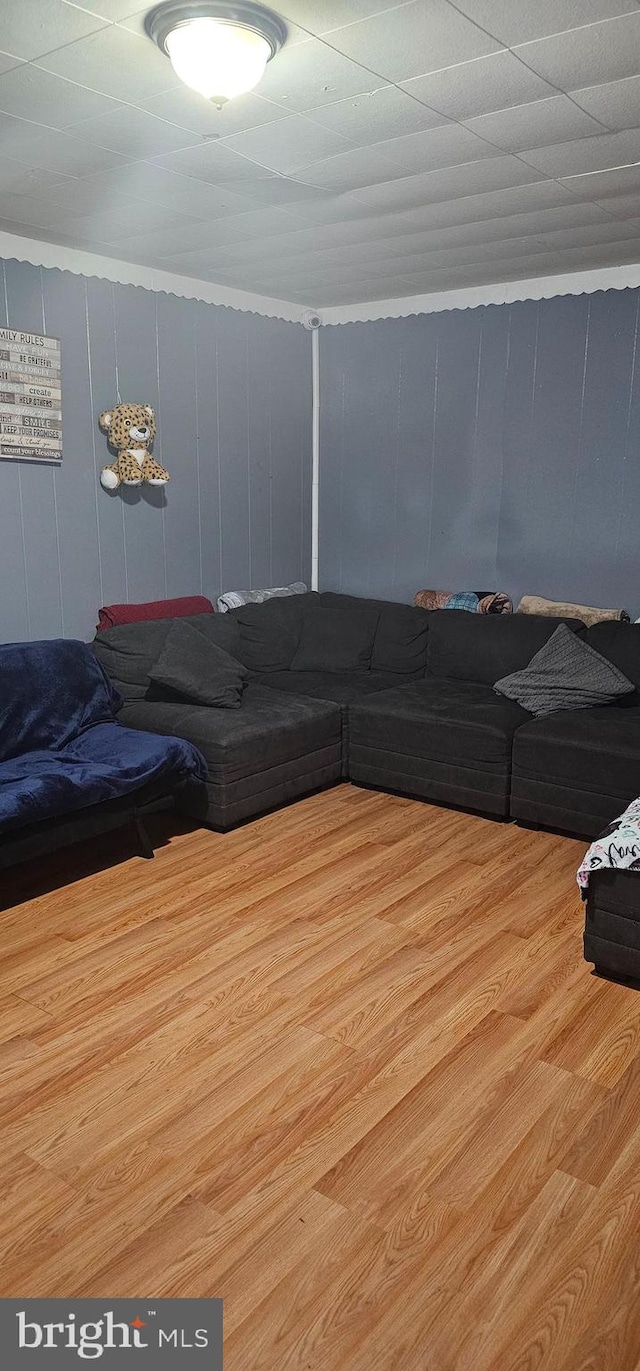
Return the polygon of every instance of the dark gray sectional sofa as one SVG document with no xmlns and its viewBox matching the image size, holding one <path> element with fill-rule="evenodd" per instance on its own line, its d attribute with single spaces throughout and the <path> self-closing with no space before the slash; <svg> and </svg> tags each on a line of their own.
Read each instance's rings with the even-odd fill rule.
<svg viewBox="0 0 640 1371">
<path fill-rule="evenodd" d="M 557 627 L 558 620 L 525 616 L 482 616 L 459 611 L 426 611 L 389 602 L 325 593 L 274 599 L 219 615 L 204 615 L 188 621 L 247 667 L 250 677 L 239 709 L 221 709 L 189 703 L 150 683 L 148 674 L 161 651 L 173 620 L 155 621 L 113 628 L 98 635 L 93 648 L 126 700 L 119 719 L 135 728 L 181 735 L 193 742 L 209 761 L 209 779 L 199 798 L 190 800 L 190 813 L 220 829 L 343 778 L 367 785 L 592 837 L 640 792 L 640 695 L 637 691 L 618 704 L 538 718 L 493 691 L 494 681 L 525 666 Z M 640 626 L 611 622 L 586 629 L 580 621 L 564 621 L 625 673 L 640 688 Z"/>
</svg>

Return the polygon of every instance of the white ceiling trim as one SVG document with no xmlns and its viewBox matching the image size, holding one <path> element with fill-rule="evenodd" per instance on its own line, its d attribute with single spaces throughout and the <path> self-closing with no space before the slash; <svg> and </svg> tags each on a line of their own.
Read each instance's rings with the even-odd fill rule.
<svg viewBox="0 0 640 1371">
<path fill-rule="evenodd" d="M 140 286 L 148 289 L 238 310 L 298 323 L 303 321 L 307 309 L 300 305 L 250 292 L 127 262 L 65 246 L 0 232 L 0 258 L 29 262 L 33 265 L 66 270 L 77 275 L 102 278 L 116 283 Z"/>
<path fill-rule="evenodd" d="M 574 295 L 604 290 L 640 287 L 640 263 L 505 282 L 455 290 L 325 308 L 318 312 L 323 325 L 330 325 L 363 322 L 457 309 L 467 309 L 489 304 L 505 304 L 526 300 L 534 300 L 563 295 Z"/>
</svg>

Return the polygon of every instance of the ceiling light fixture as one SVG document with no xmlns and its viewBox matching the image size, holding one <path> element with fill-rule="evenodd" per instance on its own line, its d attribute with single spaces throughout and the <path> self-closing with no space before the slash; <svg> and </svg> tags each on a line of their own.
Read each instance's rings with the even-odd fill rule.
<svg viewBox="0 0 640 1371">
<path fill-rule="evenodd" d="M 191 3 L 170 0 L 151 11 L 144 22 L 147 33 L 170 59 L 177 76 L 187 85 L 220 107 L 229 99 L 253 89 L 263 76 L 267 64 L 285 42 L 288 31 L 279 17 L 261 5 L 241 0 L 236 3 L 210 3 L 206 0 L 195 0 Z"/>
</svg>

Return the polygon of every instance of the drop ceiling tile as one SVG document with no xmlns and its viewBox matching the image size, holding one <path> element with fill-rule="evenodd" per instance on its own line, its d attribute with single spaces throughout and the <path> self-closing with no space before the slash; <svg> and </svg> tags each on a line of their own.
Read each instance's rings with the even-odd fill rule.
<svg viewBox="0 0 640 1371">
<path fill-rule="evenodd" d="M 317 264 L 321 262 L 325 264 L 340 265 L 354 261 L 387 263 L 392 254 L 401 255 L 403 251 L 412 252 L 411 247 L 405 249 L 400 246 L 405 244 L 407 240 L 401 236 L 382 242 L 375 241 L 363 243 L 353 243 L 340 246 L 324 247 L 317 251 L 311 260 Z"/>
<path fill-rule="evenodd" d="M 599 207 L 610 216 L 614 214 L 616 219 L 640 220 L 640 188 L 638 194 L 616 195 L 615 198 L 604 199 Z"/>
<path fill-rule="evenodd" d="M 447 123 L 446 117 L 430 109 L 395 86 L 385 86 L 380 89 L 307 112 L 307 118 L 347 138 L 352 145 L 361 146 L 433 128 Z"/>
<path fill-rule="evenodd" d="M 70 80 L 77 80 L 78 74 L 82 73 L 82 84 L 92 90 L 121 100 L 123 93 L 135 93 L 139 102 L 179 84 L 168 60 L 148 38 L 135 35 L 118 26 L 112 25 L 42 57 L 36 65 Z"/>
<path fill-rule="evenodd" d="M 54 229 L 74 220 L 75 214 L 73 209 L 63 201 L 53 202 L 45 192 L 38 195 L 22 194 L 15 194 L 3 189 L 0 210 L 4 218 L 20 224 Z"/>
<path fill-rule="evenodd" d="M 12 116 L 0 114 L 0 153 L 34 166 L 39 166 L 64 175 L 77 176 L 109 169 L 121 164 L 124 160 L 119 154 L 108 150 L 94 148 L 65 132 L 17 119 Z"/>
<path fill-rule="evenodd" d="M 31 167 L 4 155 L 0 155 L 0 192 L 41 195 L 49 192 L 50 188 L 66 185 L 66 178 L 49 168 Z"/>
<path fill-rule="evenodd" d="M 202 226 L 203 222 L 192 218 L 173 209 L 155 207 L 153 213 L 153 223 L 149 224 L 149 210 L 142 201 L 129 200 L 115 205 L 110 200 L 83 215 L 76 213 L 74 217 L 75 226 L 87 237 L 94 236 L 102 242 L 121 241 L 138 238 L 148 225 L 149 231 L 158 234 L 162 232 L 171 233 L 180 238 L 191 230 Z"/>
<path fill-rule="evenodd" d="M 153 208 L 155 204 L 180 210 L 198 217 L 216 219 L 232 213 L 241 212 L 246 208 L 244 199 L 229 190 L 169 171 L 146 162 L 137 162 L 119 166 L 113 170 L 83 178 L 82 185 L 99 196 L 108 195 L 112 202 L 116 196 L 145 200 L 149 206 L 149 225 L 153 225 Z"/>
<path fill-rule="evenodd" d="M 359 200 L 373 208 L 402 211 L 436 202 L 453 200 L 488 191 L 506 189 L 544 179 L 543 175 L 514 158 L 497 156 L 484 161 L 403 178 L 385 185 L 372 186 L 358 192 Z"/>
<path fill-rule="evenodd" d="M 590 114 L 614 130 L 621 130 L 640 127 L 640 76 L 632 76 L 619 81 L 610 82 L 603 85 L 581 88 L 571 92 L 571 98 Z"/>
<path fill-rule="evenodd" d="M 378 144 L 377 151 L 391 161 L 417 172 L 430 171 L 462 164 L 476 162 L 499 155 L 499 150 L 470 130 L 453 123 L 423 132 L 411 134 Z"/>
<path fill-rule="evenodd" d="M 161 256 L 195 252 L 202 253 L 235 242 L 240 238 L 255 238 L 261 240 L 298 229 L 298 222 L 284 211 L 277 209 L 267 209 L 233 216 L 221 222 L 216 221 L 200 223 L 174 230 L 155 232 L 151 226 L 140 239 L 141 248 L 147 243 L 150 250 Z"/>
<path fill-rule="evenodd" d="M 355 244 L 359 246 L 378 239 L 411 232 L 415 229 L 410 217 L 401 214 L 372 212 L 360 204 L 358 208 L 358 217 L 345 218 L 339 223 L 318 224 L 314 226 L 322 237 L 322 241 L 327 245 Z"/>
<path fill-rule="evenodd" d="M 313 39 L 299 47 L 284 48 L 269 65 L 260 85 L 260 95 L 299 113 L 375 89 L 381 84 L 379 76 L 367 70 L 319 40 Z"/>
<path fill-rule="evenodd" d="M 297 214 L 307 207 L 307 202 L 313 204 L 324 203 L 331 198 L 330 193 L 322 188 L 304 184 L 299 181 L 284 176 L 266 175 L 258 179 L 253 178 L 249 181 L 233 181 L 233 191 L 245 200 L 248 208 L 255 208 L 273 206 L 292 207 L 292 212 Z"/>
<path fill-rule="evenodd" d="M 123 20 L 138 13 L 147 14 L 149 9 L 149 5 L 144 9 L 134 0 L 65 0 L 66 4 L 71 6 L 75 5 L 80 8 L 103 17 L 111 22 L 115 22 Z"/>
<path fill-rule="evenodd" d="M 447 202 L 425 204 L 406 211 L 404 218 L 412 223 L 414 231 L 493 220 L 503 216 L 529 213 L 576 203 L 570 191 L 556 181 L 542 181 L 535 184 L 527 184 L 498 191 L 479 193 Z"/>
<path fill-rule="evenodd" d="M 510 52 L 500 51 L 486 56 L 458 64 L 403 82 L 403 89 L 417 100 L 452 119 L 467 120 L 483 114 L 548 97 L 554 94 L 554 88 L 527 67 Z"/>
<path fill-rule="evenodd" d="M 498 50 L 502 45 L 473 24 L 444 0 L 415 0 L 398 11 L 390 10 L 331 33 L 331 46 L 391 81 L 402 81 Z"/>
<path fill-rule="evenodd" d="M 121 103 L 26 63 L 0 76 L 0 111 L 28 120 L 60 129 L 64 129 L 81 120 L 122 108 Z"/>
<path fill-rule="evenodd" d="M 548 146 L 522 150 L 522 159 L 532 166 L 552 177 L 564 178 L 589 172 L 627 165 L 640 160 L 640 130 L 631 130 L 623 132 L 607 134 Z"/>
<path fill-rule="evenodd" d="M 540 147 L 603 134 L 603 126 L 580 109 L 566 95 L 558 95 L 552 98 L 481 116 L 467 122 L 466 126 L 477 134 L 505 151 L 518 152 L 532 146 Z"/>
<path fill-rule="evenodd" d="M 99 147 L 109 149 L 135 160 L 143 160 L 181 149 L 197 143 L 197 136 L 135 107 L 124 105 L 114 111 L 91 118 L 74 125 L 71 131 L 75 137 Z"/>
<path fill-rule="evenodd" d="M 587 227 L 604 233 L 614 221 L 598 206 L 576 200 L 573 204 L 554 209 L 513 215 L 501 215 L 495 218 L 438 227 L 378 241 L 375 246 L 380 250 L 398 252 L 431 251 L 491 242 L 505 241 L 513 238 L 522 239 L 528 236 L 562 230 L 573 227 Z"/>
<path fill-rule="evenodd" d="M 234 151 L 224 143 L 216 140 L 199 142 L 185 149 L 153 158 L 153 164 L 165 169 L 208 183 L 230 185 L 236 182 L 262 179 L 265 175 L 265 167 Z"/>
<path fill-rule="evenodd" d="M 234 135 L 224 140 L 224 147 L 236 152 L 270 170 L 287 175 L 300 171 L 309 164 L 348 150 L 351 145 L 346 139 L 298 114 L 280 121 L 276 126 L 267 125 Z"/>
<path fill-rule="evenodd" d="M 106 27 L 107 20 L 66 4 L 60 0 L 2 0 L 0 6 L 0 30 L 3 51 L 25 60 L 31 60 L 93 32 Z"/>
<path fill-rule="evenodd" d="M 551 247 L 561 247 L 582 246 L 606 244 L 622 244 L 627 240 L 634 240 L 638 238 L 640 231 L 635 222 L 616 221 L 609 219 L 604 223 L 594 224 L 553 231 L 543 235 L 544 240 Z"/>
<path fill-rule="evenodd" d="M 532 69 L 563 91 L 637 75 L 638 53 L 640 46 L 640 10 L 634 8 L 633 12 L 621 17 L 575 29 L 566 33 L 516 47 L 515 52 Z"/>
<path fill-rule="evenodd" d="M 357 220 L 361 220 L 367 213 L 366 207 L 358 200 L 357 193 L 336 194 L 320 187 L 309 187 L 318 192 L 321 198 L 301 201 L 296 207 L 296 213 L 310 223 L 338 226 L 348 225 Z"/>
<path fill-rule="evenodd" d="M 180 86 L 157 95 L 146 101 L 134 102 L 149 113 L 198 135 L 214 135 L 221 138 L 252 128 L 275 122 L 288 116 L 289 111 L 251 92 L 230 101 L 221 109 L 181 84 Z"/>
<path fill-rule="evenodd" d="M 612 198 L 611 210 L 615 213 L 615 197 L 626 196 L 640 190 L 640 166 L 631 165 L 604 171 L 584 174 L 559 179 L 558 184 L 564 187 L 573 195 L 600 202 L 605 202 Z"/>
<path fill-rule="evenodd" d="M 0 52 L 0 74 L 10 70 L 16 69 L 22 64 L 20 60 L 10 54 L 4 52 Z"/>
<path fill-rule="evenodd" d="M 575 269 L 579 270 L 599 266 L 611 266 L 634 263 L 640 261 L 640 237 L 634 241 L 622 244 L 608 244 L 604 243 L 597 246 L 579 248 L 575 249 L 573 255 L 576 260 Z"/>
<path fill-rule="evenodd" d="M 306 168 L 302 174 L 302 178 L 307 183 L 335 191 L 350 190 L 392 181 L 395 177 L 402 176 L 403 170 L 398 164 L 380 154 L 376 148 L 363 148 L 353 150 L 312 164 Z"/>
<path fill-rule="evenodd" d="M 394 7 L 393 0 L 353 0 L 323 0 L 319 5 L 318 0 L 279 0 L 277 7 L 279 13 L 287 20 L 291 20 L 313 34 L 325 34 L 335 29 Z M 398 7 L 405 0 L 396 0 Z"/>
<path fill-rule="evenodd" d="M 637 7 L 637 0 L 537 0 L 533 3 L 518 3 L 513 0 L 456 0 L 456 4 L 468 17 L 509 46 L 535 40 L 634 11 Z"/>
</svg>

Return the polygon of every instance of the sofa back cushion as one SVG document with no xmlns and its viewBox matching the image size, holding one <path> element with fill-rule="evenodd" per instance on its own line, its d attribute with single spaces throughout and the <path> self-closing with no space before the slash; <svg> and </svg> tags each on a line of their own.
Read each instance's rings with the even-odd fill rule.
<svg viewBox="0 0 640 1371">
<path fill-rule="evenodd" d="M 317 606 L 320 599 L 316 591 L 301 595 L 295 595 L 244 605 L 227 613 L 224 619 L 237 625 L 240 641 L 239 650 L 233 654 L 252 672 L 267 673 L 289 669 L 298 645 L 304 613 L 310 608 Z"/>
<path fill-rule="evenodd" d="M 378 611 L 369 606 L 365 611 L 347 608 L 320 608 L 307 610 L 303 620 L 300 638 L 291 665 L 293 672 L 328 672 L 332 673 L 355 672 L 369 669 L 375 633 L 378 620 Z"/>
<path fill-rule="evenodd" d="M 614 664 L 636 687 L 636 691 L 640 693 L 640 624 L 611 621 L 602 621 L 587 629 L 584 635 L 585 642 Z M 624 700 L 624 704 L 638 704 L 638 699 L 635 695 L 629 700 Z"/>
<path fill-rule="evenodd" d="M 427 638 L 430 616 L 427 611 L 395 602 L 344 595 L 332 592 L 323 592 L 319 598 L 323 608 L 340 608 L 350 607 L 364 615 L 373 609 L 379 613 L 371 658 L 371 670 L 418 677 L 424 675 L 427 658 Z"/>
<path fill-rule="evenodd" d="M 463 611 L 433 611 L 430 615 L 427 661 L 428 675 L 492 685 L 499 679 L 525 668 L 535 653 L 543 647 L 562 621 L 575 631 L 583 627 L 580 621 L 522 615 L 478 615 Z"/>
<path fill-rule="evenodd" d="M 97 658 L 119 690 L 126 702 L 146 698 L 150 685 L 149 674 L 161 655 L 172 626 L 177 623 L 191 625 L 217 646 L 234 656 L 239 657 L 240 639 L 238 626 L 230 615 L 204 614 L 179 619 L 165 619 L 120 625 L 101 632 L 97 635 L 92 646 Z"/>
</svg>

